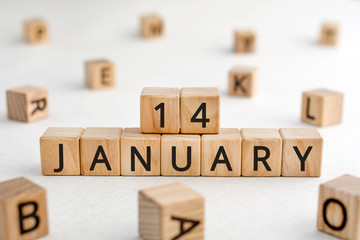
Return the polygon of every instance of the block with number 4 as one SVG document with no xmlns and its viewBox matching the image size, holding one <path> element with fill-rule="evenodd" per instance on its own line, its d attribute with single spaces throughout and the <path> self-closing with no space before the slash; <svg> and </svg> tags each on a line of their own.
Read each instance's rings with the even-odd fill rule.
<svg viewBox="0 0 360 240">
<path fill-rule="evenodd" d="M 181 91 L 181 133 L 191 133 L 198 134 L 215 133 L 219 133 L 220 127 L 220 94 L 218 88 L 182 88 Z"/>
</svg>

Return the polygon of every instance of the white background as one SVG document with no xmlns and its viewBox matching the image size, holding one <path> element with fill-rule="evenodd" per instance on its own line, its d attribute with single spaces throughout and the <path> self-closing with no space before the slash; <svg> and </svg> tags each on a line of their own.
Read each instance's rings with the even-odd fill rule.
<svg viewBox="0 0 360 240">
<path fill-rule="evenodd" d="M 346 173 L 360 175 L 359 133 L 360 71 L 360 1 L 342 0 L 307 0 L 303 1 L 275 0 L 236 1 L 206 0 L 146 1 L 27 1 L 0 0 L 0 181 L 25 176 L 47 189 L 50 221 L 50 235 L 44 239 L 138 239 L 137 226 L 137 191 L 142 188 L 175 181 L 182 181 L 206 196 L 206 239 L 332 239 L 332 237 L 316 230 L 317 197 L 319 184 Z M 345 92 L 344 119 L 341 125 L 319 129 L 325 141 L 322 178 L 275 178 L 143 177 L 60 177 L 42 176 L 40 169 L 39 137 L 49 126 L 90 127 L 139 127 L 139 100 L 141 89 L 146 86 L 178 87 L 197 86 L 218 86 L 221 91 L 221 127 L 312 127 L 300 122 L 301 91 L 322 87 Z M 49 88 L 50 117 L 30 124 L 7 120 L 5 90 L 24 84 L 30 84 Z M 84 60 L 107 57 L 117 65 L 117 87 L 110 90 L 93 91 L 84 87 Z M 228 97 L 227 92 L 227 77 L 229 69 L 236 65 L 255 66 L 259 68 L 260 92 L 253 98 Z M 45 18 L 50 26 L 51 40 L 48 44 L 33 46 L 24 43 L 22 35 L 22 20 L 38 16 Z M 138 36 L 140 14 L 156 12 L 165 19 L 166 33 L 164 38 L 146 41 Z M 251 28 L 257 33 L 257 53 L 240 55 L 232 52 L 233 33 L 236 28 Z M 340 44 L 337 48 L 319 46 L 317 42 L 321 25 L 326 19 L 342 24 Z"/>
</svg>

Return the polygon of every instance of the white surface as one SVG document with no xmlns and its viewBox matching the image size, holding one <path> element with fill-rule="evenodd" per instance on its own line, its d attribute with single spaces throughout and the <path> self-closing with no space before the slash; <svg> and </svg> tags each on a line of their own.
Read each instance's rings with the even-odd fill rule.
<svg viewBox="0 0 360 240">
<path fill-rule="evenodd" d="M 359 131 L 360 49 L 360 2 L 347 0 L 296 1 L 283 0 L 231 1 L 209 0 L 145 1 L 0 1 L 0 100 L 0 181 L 24 175 L 47 189 L 51 229 L 47 239 L 138 239 L 137 226 L 137 191 L 145 187 L 176 181 L 182 181 L 206 196 L 206 239 L 326 239 L 333 238 L 316 230 L 317 197 L 319 184 L 346 173 L 360 175 Z M 81 127 L 98 126 L 139 127 L 139 96 L 143 86 L 218 86 L 222 92 L 221 127 L 312 127 L 300 122 L 301 91 L 324 87 L 345 92 L 344 120 L 341 125 L 319 129 L 325 141 L 322 178 L 281 178 L 131 177 L 42 177 L 40 169 L 39 138 L 48 126 L 66 126 Z M 8 120 L 6 116 L 5 90 L 24 84 L 32 84 L 49 88 L 50 118 L 27 124 Z M 254 98 L 248 99 L 227 96 L 227 75 L 230 68 L 238 64 L 260 67 L 260 91 Z M 84 72 L 83 65 L 85 60 L 104 57 L 114 61 L 117 69 L 117 87 L 111 90 L 92 91 L 84 87 Z M 41 16 L 50 23 L 51 42 L 45 45 L 31 46 L 24 43 L 22 37 L 22 20 L 34 16 Z M 165 18 L 166 34 L 162 39 L 146 41 L 138 36 L 138 23 L 140 14 L 156 11 Z M 232 52 L 233 32 L 238 27 L 253 28 L 257 34 L 257 53 L 248 55 L 238 55 Z M 341 44 L 338 48 L 322 47 L 316 44 L 321 23 L 325 20 L 333 20 L 341 23 Z"/>
</svg>

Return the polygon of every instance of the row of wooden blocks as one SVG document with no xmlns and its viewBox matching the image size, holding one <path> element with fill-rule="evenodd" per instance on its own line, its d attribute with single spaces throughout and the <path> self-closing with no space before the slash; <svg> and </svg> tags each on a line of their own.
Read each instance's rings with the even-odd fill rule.
<svg viewBox="0 0 360 240">
<path fill-rule="evenodd" d="M 170 240 L 179 239 L 200 240 L 204 239 L 205 203 L 205 198 L 194 190 L 181 183 L 172 183 L 140 190 L 138 195 L 139 231 L 140 237 L 145 240 Z M 48 235 L 49 229 L 46 190 L 24 178 L 18 178 L 0 183 L 0 240 L 27 239 L 33 239 Z M 349 175 L 345 175 L 320 185 L 318 204 L 317 229 L 341 238 L 353 240 L 360 239 L 360 178 Z"/>
<path fill-rule="evenodd" d="M 41 19 L 31 19 L 24 22 L 24 34 L 25 40 L 29 43 L 38 43 L 47 42 L 49 38 L 49 32 L 47 23 Z M 140 31 L 141 35 L 145 38 L 154 38 L 162 36 L 164 31 L 164 21 L 160 16 L 156 15 L 148 15 L 141 17 L 140 25 Z M 234 51 L 240 53 L 244 53 L 253 52 L 255 49 L 255 33 L 250 30 L 245 30 L 244 29 L 235 31 L 235 38 Z M 339 25 L 335 23 L 325 23 L 322 27 L 320 36 L 319 43 L 325 45 L 337 45 L 339 36 Z"/>
<path fill-rule="evenodd" d="M 40 139 L 42 174 L 47 175 L 96 175 L 151 176 L 251 176 L 320 176 L 322 159 L 323 139 L 315 128 L 253 129 L 243 129 L 229 128 L 221 129 L 219 134 L 196 135 L 184 134 L 142 134 L 139 128 L 88 128 L 48 128 Z"/>
</svg>

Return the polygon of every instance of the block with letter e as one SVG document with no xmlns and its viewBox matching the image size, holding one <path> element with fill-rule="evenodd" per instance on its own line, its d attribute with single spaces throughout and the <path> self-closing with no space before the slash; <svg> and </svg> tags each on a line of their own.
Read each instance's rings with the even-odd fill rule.
<svg viewBox="0 0 360 240">
<path fill-rule="evenodd" d="M 86 84 L 89 88 L 96 89 L 110 88 L 115 86 L 115 65 L 111 62 L 107 60 L 99 59 L 101 60 L 95 60 L 87 61 L 85 64 L 85 76 Z"/>
</svg>

